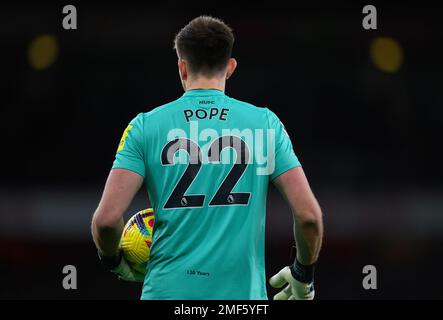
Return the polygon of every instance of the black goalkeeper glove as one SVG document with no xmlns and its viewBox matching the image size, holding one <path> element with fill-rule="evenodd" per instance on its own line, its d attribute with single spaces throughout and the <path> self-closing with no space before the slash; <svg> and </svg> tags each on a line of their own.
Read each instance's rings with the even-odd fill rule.
<svg viewBox="0 0 443 320">
<path fill-rule="evenodd" d="M 114 256 L 102 256 L 99 252 L 99 257 L 102 264 L 105 268 L 117 275 L 120 280 L 135 282 L 143 282 L 145 275 L 141 273 L 136 271 L 128 264 L 124 258 L 121 249 L 118 254 Z"/>
<path fill-rule="evenodd" d="M 274 300 L 313 300 L 315 295 L 313 278 L 314 272 L 314 265 L 305 266 L 295 259 L 294 264 L 290 266 L 286 266 L 275 275 L 269 279 L 270 285 L 275 288 L 280 288 L 286 284 L 288 285 L 273 297 Z"/>
</svg>

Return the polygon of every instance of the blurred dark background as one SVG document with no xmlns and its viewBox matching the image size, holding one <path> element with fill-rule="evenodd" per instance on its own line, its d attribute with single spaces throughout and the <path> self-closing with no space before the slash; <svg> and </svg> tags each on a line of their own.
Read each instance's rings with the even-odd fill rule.
<svg viewBox="0 0 443 320">
<path fill-rule="evenodd" d="M 350 3 L 288 5 L 265 2 L 246 5 L 224 2 L 191 3 L 109 2 L 34 2 L 0 4 L 1 78 L 0 121 L 2 134 L 0 188 L 0 298 L 37 299 L 139 299 L 140 285 L 120 282 L 100 267 L 90 233 L 90 220 L 98 202 L 123 129 L 135 115 L 175 99 L 182 94 L 172 43 L 175 33 L 196 15 L 209 14 L 222 18 L 234 29 L 236 36 L 234 54 L 239 64 L 236 74 L 228 81 L 226 94 L 273 110 L 284 122 L 324 212 L 325 226 L 324 245 L 316 271 L 316 289 L 318 299 L 441 299 L 443 252 L 443 174 L 441 146 L 443 129 L 442 50 L 443 31 L 439 10 L 427 4 L 375 3 L 378 13 L 378 30 L 363 30 L 363 4 Z M 267 275 L 271 275 L 288 262 L 292 238 L 291 215 L 281 196 L 271 187 L 268 200 L 266 247 Z M 62 288 L 63 265 L 76 265 L 78 272 L 78 289 L 67 291 Z M 78 30 L 64 30 L 62 9 L 65 4 L 74 4 L 78 11 Z M 368 264 L 377 266 L 378 290 L 364 290 L 362 268 Z M 149 206 L 143 189 L 128 211 L 128 215 Z M 269 288 L 269 297 L 277 292 Z"/>
</svg>

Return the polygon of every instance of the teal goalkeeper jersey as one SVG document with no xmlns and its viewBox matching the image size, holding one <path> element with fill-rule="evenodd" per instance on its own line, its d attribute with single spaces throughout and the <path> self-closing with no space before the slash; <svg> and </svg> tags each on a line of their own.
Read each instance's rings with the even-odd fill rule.
<svg viewBox="0 0 443 320">
<path fill-rule="evenodd" d="M 155 217 L 150 257 L 142 291 L 141 299 L 255 299 L 260 300 L 267 299 L 264 255 L 266 199 L 269 182 L 286 171 L 300 165 L 283 125 L 273 112 L 229 97 L 219 90 L 191 90 L 175 101 L 136 116 L 127 127 L 120 142 L 113 167 L 131 170 L 143 176 Z"/>
</svg>

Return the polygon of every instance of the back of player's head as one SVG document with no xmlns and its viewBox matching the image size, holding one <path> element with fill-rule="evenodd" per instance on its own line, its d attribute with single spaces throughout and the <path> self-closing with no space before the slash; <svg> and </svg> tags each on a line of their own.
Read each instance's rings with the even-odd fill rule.
<svg viewBox="0 0 443 320">
<path fill-rule="evenodd" d="M 210 16 L 201 16 L 194 19 L 185 26 L 176 36 L 174 42 L 174 47 L 177 51 L 179 57 L 186 61 L 190 72 L 194 74 L 199 74 L 210 77 L 220 73 L 224 71 L 231 56 L 234 39 L 232 29 L 221 20 Z"/>
</svg>

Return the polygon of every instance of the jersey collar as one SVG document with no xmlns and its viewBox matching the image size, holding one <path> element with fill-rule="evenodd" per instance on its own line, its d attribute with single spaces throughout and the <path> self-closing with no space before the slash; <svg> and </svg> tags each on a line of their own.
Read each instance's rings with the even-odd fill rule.
<svg viewBox="0 0 443 320">
<path fill-rule="evenodd" d="M 184 97 L 188 97 L 192 96 L 196 97 L 197 96 L 212 96 L 225 95 L 223 91 L 216 89 L 193 89 L 186 91 L 183 95 Z"/>
</svg>

